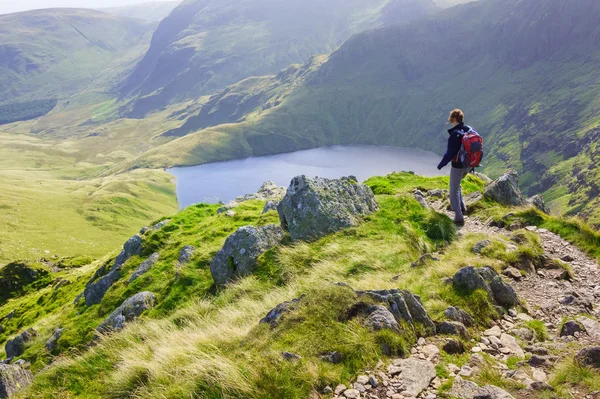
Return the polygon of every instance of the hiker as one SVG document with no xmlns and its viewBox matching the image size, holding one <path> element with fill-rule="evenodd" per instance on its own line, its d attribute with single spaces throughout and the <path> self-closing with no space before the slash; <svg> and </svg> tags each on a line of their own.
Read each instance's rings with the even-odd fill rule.
<svg viewBox="0 0 600 399">
<path fill-rule="evenodd" d="M 449 135 L 448 142 L 447 151 L 438 166 L 438 170 L 444 168 L 448 163 L 452 162 L 452 166 L 450 174 L 450 200 L 452 208 L 455 213 L 454 222 L 458 225 L 463 225 L 465 220 L 466 208 L 463 198 L 461 183 L 462 179 L 466 177 L 480 163 L 483 156 L 483 141 L 480 135 L 469 126 L 464 123 L 464 113 L 459 109 L 455 109 L 450 113 L 449 120 L 453 127 L 448 130 Z"/>
</svg>

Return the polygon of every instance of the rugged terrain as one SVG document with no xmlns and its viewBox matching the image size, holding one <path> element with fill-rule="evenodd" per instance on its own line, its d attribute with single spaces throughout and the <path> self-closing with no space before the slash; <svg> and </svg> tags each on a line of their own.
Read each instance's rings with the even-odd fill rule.
<svg viewBox="0 0 600 399">
<path fill-rule="evenodd" d="M 598 344 L 599 235 L 580 222 L 548 216 L 520 196 L 513 176 L 490 184 L 470 175 L 465 182 L 470 217 L 465 227 L 457 231 L 445 214 L 447 178 L 424 178 L 408 173 L 370 178 L 364 187 L 351 177 L 336 181 L 298 177 L 286 191 L 266 183 L 259 192 L 226 205 L 196 205 L 146 228 L 126 242 L 120 252 L 91 263 L 87 259 L 49 259 L 11 264 L 2 269 L 2 282 L 15 288 L 0 304 L 3 341 L 15 371 L 25 369 L 36 375 L 31 386 L 16 397 L 220 397 L 293 398 L 342 396 L 346 398 L 473 397 L 491 392 L 493 398 L 585 397 L 600 388 L 593 352 L 578 351 Z M 495 198 L 507 199 L 522 206 L 498 203 Z"/>
</svg>

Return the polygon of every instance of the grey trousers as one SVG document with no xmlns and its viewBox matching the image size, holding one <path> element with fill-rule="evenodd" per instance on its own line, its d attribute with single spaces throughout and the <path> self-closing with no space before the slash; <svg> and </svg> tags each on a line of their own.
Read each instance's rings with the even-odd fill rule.
<svg viewBox="0 0 600 399">
<path fill-rule="evenodd" d="M 464 219 L 463 209 L 466 208 L 464 203 L 461 184 L 462 179 L 467 176 L 471 168 L 458 168 L 452 167 L 450 174 L 450 201 L 452 208 L 455 213 L 455 221 L 463 221 Z"/>
</svg>

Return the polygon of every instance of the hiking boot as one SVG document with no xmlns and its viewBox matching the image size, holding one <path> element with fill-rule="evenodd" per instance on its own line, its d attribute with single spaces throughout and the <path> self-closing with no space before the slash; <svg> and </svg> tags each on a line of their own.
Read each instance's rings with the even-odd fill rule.
<svg viewBox="0 0 600 399">
<path fill-rule="evenodd" d="M 466 207 L 462 206 L 461 209 L 462 214 L 465 215 L 467 214 L 467 210 Z"/>
<path fill-rule="evenodd" d="M 460 220 L 455 220 L 457 219 L 453 220 L 454 224 L 458 226 L 464 226 L 465 222 L 465 220 L 464 219 Z"/>
</svg>

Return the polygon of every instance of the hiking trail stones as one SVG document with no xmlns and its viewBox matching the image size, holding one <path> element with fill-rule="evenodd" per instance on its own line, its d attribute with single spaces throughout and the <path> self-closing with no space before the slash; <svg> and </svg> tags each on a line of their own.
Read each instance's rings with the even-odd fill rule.
<svg viewBox="0 0 600 399">
<path fill-rule="evenodd" d="M 527 200 L 523 197 L 518 186 L 518 173 L 515 171 L 509 171 L 485 187 L 484 192 L 484 196 L 489 198 L 501 204 L 511 206 L 522 206 L 527 205 Z"/>
<path fill-rule="evenodd" d="M 293 241 L 301 240 L 310 241 L 318 239 L 346 228 L 358 225 L 360 218 L 378 211 L 379 207 L 370 188 L 363 184 L 357 183 L 355 179 L 348 177 L 335 180 L 322 178 L 309 178 L 305 176 L 298 176 L 292 180 L 285 196 L 278 206 L 278 211 L 283 229 L 288 230 Z"/>
<path fill-rule="evenodd" d="M 486 291 L 495 302 L 499 305 L 507 307 L 512 307 L 518 304 L 518 300 L 516 292 L 509 284 L 505 283 L 493 268 L 489 267 L 476 268 L 472 267 L 466 267 L 459 270 L 453 278 L 453 285 L 456 290 L 467 293 L 471 293 L 476 290 L 480 289 Z"/>
<path fill-rule="evenodd" d="M 155 265 L 161 255 L 158 252 L 153 254 L 143 262 L 140 265 L 132 275 L 129 281 L 130 284 L 142 275 L 146 273 Z"/>
<path fill-rule="evenodd" d="M 25 344 L 31 341 L 39 335 L 37 331 L 31 328 L 22 333 L 11 340 L 8 340 L 5 345 L 5 351 L 7 358 L 12 358 L 20 356 L 24 353 L 25 349 Z"/>
<path fill-rule="evenodd" d="M 123 302 L 123 304 L 113 311 L 102 323 L 96 330 L 101 333 L 106 333 L 114 331 L 118 331 L 124 328 L 126 323 L 130 322 L 136 319 L 145 311 L 154 307 L 155 297 L 153 293 L 145 291 L 134 295 Z"/>
<path fill-rule="evenodd" d="M 461 399 L 474 399 L 478 398 L 495 399 L 514 399 L 514 397 L 507 392 L 497 387 L 489 385 L 484 387 L 479 387 L 476 383 L 463 379 L 459 376 L 454 379 L 452 387 L 448 393 L 449 396 Z"/>
<path fill-rule="evenodd" d="M 600 346 L 596 346 L 594 347 L 590 347 L 582 349 L 575 357 L 575 362 L 582 367 L 592 367 L 600 370 Z"/>
<path fill-rule="evenodd" d="M 284 235 L 282 228 L 276 225 L 269 225 L 261 227 L 246 226 L 240 228 L 234 233 L 228 237 L 223 247 L 212 260 L 210 264 L 210 268 L 213 279 L 216 285 L 220 287 L 236 279 L 247 276 L 253 273 L 257 265 L 257 261 L 260 256 L 280 243 Z"/>
<path fill-rule="evenodd" d="M 123 264 L 133 256 L 139 255 L 142 249 L 142 240 L 140 235 L 137 234 L 125 242 L 122 252 L 117 257 L 108 274 L 102 275 L 106 270 L 106 266 L 104 266 L 99 269 L 88 283 L 83 293 L 86 301 L 86 306 L 91 306 L 100 303 L 108 290 L 121 276 L 120 271 Z"/>
<path fill-rule="evenodd" d="M 9 398 L 26 388 L 33 382 L 33 374 L 17 365 L 4 364 L 0 363 L 0 399 Z"/>
</svg>

